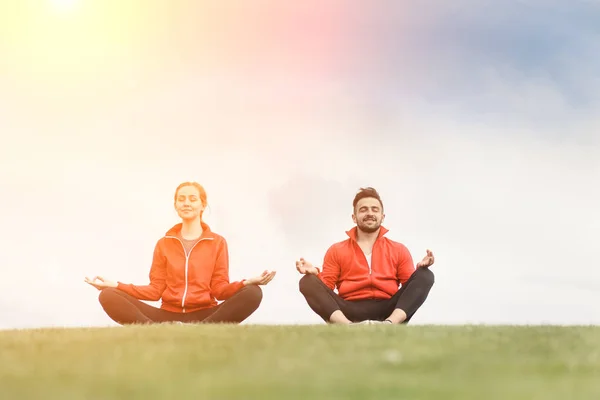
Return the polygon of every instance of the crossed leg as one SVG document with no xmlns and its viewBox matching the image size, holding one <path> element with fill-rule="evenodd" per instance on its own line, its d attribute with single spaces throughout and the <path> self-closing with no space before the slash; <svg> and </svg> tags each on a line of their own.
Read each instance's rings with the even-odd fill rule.
<svg viewBox="0 0 600 400">
<path fill-rule="evenodd" d="M 434 283 L 434 273 L 427 267 L 417 268 L 408 281 L 388 300 L 366 300 L 348 301 L 343 299 L 327 286 L 316 275 L 306 275 L 300 280 L 299 287 L 311 309 L 321 317 L 327 323 L 341 322 L 345 320 L 352 322 L 358 322 L 368 320 L 375 320 L 382 321 L 393 315 L 401 323 L 408 323 L 425 301 Z"/>
<path fill-rule="evenodd" d="M 147 304 L 116 288 L 103 289 L 100 293 L 99 300 L 107 315 L 114 321 L 122 325 L 135 324 L 146 324 L 170 322 L 197 323 L 240 323 L 251 315 L 259 306 L 262 300 L 262 291 L 259 286 L 250 285 L 241 289 L 230 298 L 217 306 L 188 313 L 181 313 L 164 310 Z"/>
</svg>

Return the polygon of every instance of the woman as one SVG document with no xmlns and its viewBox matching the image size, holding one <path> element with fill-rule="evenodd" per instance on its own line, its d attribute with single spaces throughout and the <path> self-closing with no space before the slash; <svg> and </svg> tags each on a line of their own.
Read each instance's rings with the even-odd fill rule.
<svg viewBox="0 0 600 400">
<path fill-rule="evenodd" d="M 262 298 L 262 291 L 259 286 L 268 284 L 275 277 L 275 272 L 264 271 L 259 277 L 229 283 L 228 249 L 225 239 L 212 231 L 202 220 L 203 211 L 207 205 L 207 196 L 203 187 L 195 182 L 185 182 L 178 186 L 175 193 L 174 206 L 182 222 L 171 228 L 156 244 L 150 274 L 150 285 L 140 286 L 111 281 L 98 276 L 92 279 L 85 278 L 86 282 L 100 290 L 99 301 L 109 317 L 119 324 L 142 324 L 168 322 L 197 323 L 240 323 L 251 315 L 260 305 Z M 161 309 L 149 305 L 139 300 L 157 301 L 162 298 Z M 226 300 L 218 305 L 217 300 Z"/>
</svg>

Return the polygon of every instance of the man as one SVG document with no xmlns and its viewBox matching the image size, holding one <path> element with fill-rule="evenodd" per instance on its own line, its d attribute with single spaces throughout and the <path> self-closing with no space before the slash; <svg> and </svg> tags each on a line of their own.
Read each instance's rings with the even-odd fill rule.
<svg viewBox="0 0 600 400">
<path fill-rule="evenodd" d="M 349 238 L 334 244 L 327 250 L 321 270 L 302 258 L 296 262 L 296 269 L 305 276 L 300 280 L 299 287 L 311 309 L 327 323 L 340 324 L 363 323 L 381 323 L 394 324 L 407 323 L 424 302 L 434 283 L 434 274 L 429 268 L 434 262 L 433 253 L 429 250 L 424 258 L 415 267 L 409 250 L 402 244 L 383 237 L 389 231 L 381 225 L 385 216 L 382 202 L 378 192 L 373 188 L 360 188 L 354 199 L 352 219 L 356 226 L 346 232 Z M 336 287 L 339 293 L 333 292 Z"/>
</svg>

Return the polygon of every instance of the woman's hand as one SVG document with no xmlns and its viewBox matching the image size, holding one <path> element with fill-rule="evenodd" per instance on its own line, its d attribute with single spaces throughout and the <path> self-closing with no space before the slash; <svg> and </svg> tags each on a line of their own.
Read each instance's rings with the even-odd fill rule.
<svg viewBox="0 0 600 400">
<path fill-rule="evenodd" d="M 112 282 L 114 281 L 107 280 L 102 277 L 98 276 L 97 276 L 92 279 L 85 277 L 85 282 L 89 284 L 99 290 L 101 290 L 107 288 L 115 288 L 118 286 L 117 282 Z"/>
<path fill-rule="evenodd" d="M 270 271 L 266 270 L 259 276 L 247 279 L 244 281 L 244 285 L 252 285 L 250 284 L 259 285 L 265 285 L 269 283 L 274 277 L 276 275 L 276 271 Z"/>
</svg>

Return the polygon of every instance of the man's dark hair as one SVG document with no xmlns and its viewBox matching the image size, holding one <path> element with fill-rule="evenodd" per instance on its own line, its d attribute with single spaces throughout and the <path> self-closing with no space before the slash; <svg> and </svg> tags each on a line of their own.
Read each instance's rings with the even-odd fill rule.
<svg viewBox="0 0 600 400">
<path fill-rule="evenodd" d="M 378 200 L 380 202 L 382 210 L 383 212 L 383 204 L 379 194 L 376 189 L 375 189 L 371 187 L 367 187 L 365 188 L 360 188 L 356 195 L 355 196 L 353 202 L 353 208 L 355 211 L 357 203 L 362 199 L 365 198 L 374 198 Z"/>
</svg>

